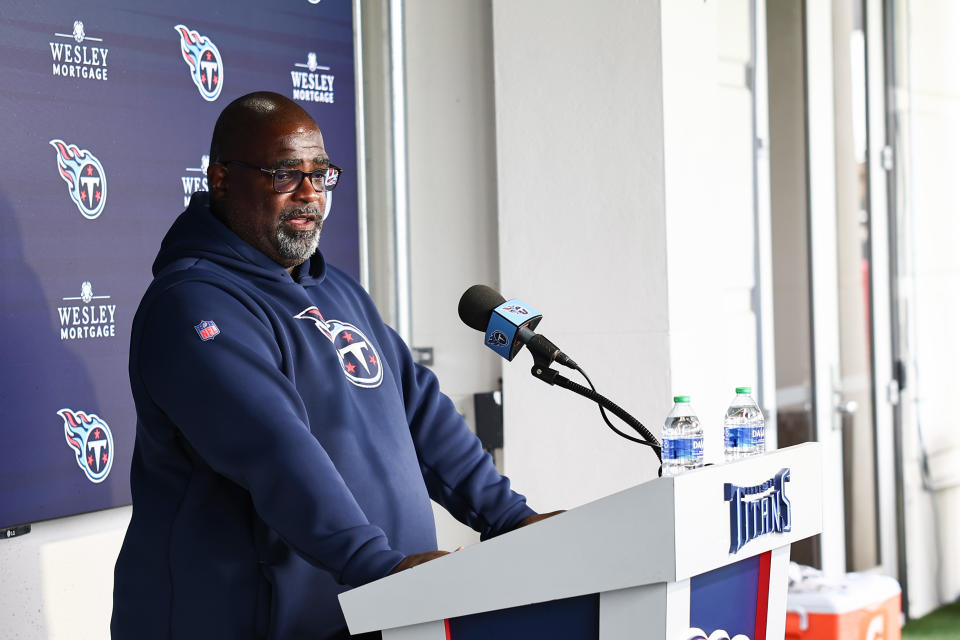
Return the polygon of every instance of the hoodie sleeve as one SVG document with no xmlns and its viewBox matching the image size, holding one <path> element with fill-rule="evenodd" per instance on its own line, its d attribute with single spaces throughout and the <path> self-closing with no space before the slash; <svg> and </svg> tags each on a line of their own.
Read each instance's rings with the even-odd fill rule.
<svg viewBox="0 0 960 640">
<path fill-rule="evenodd" d="M 437 377 L 428 369 L 414 363 L 408 349 L 399 336 L 391 331 L 395 350 L 400 354 L 404 400 L 408 421 L 423 475 L 430 497 L 450 512 L 455 518 L 479 532 L 484 540 L 516 528 L 523 519 L 536 513 L 526 504 L 526 498 L 512 490 L 509 479 L 498 472 L 490 455 L 482 449 L 480 441 L 469 429 L 449 398 L 440 392 Z"/>
<path fill-rule="evenodd" d="M 401 552 L 391 549 L 383 531 L 370 523 L 325 451 L 308 429 L 305 409 L 293 383 L 282 372 L 282 356 L 269 321 L 257 306 L 208 282 L 183 282 L 164 291 L 142 312 L 143 318 L 132 337 L 131 378 L 136 392 L 137 385 L 178 430 L 208 466 L 248 490 L 258 515 L 305 558 L 332 573 L 340 583 L 356 586 L 384 576 L 405 557 Z M 215 321 L 219 334 L 203 341 L 194 326 L 202 320 Z"/>
</svg>

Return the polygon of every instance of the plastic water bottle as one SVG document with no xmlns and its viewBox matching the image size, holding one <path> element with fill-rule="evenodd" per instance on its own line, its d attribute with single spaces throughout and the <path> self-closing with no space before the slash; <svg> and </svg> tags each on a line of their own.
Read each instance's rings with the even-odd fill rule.
<svg viewBox="0 0 960 640">
<path fill-rule="evenodd" d="M 673 476 L 703 466 L 703 429 L 691 406 L 689 396 L 675 396 L 673 399 L 675 404 L 666 418 L 662 433 L 662 468 L 663 476 Z"/>
<path fill-rule="evenodd" d="M 766 435 L 764 416 L 751 395 L 752 387 L 737 387 L 735 397 L 726 412 L 724 420 L 724 455 L 727 462 L 759 454 L 764 452 Z"/>
</svg>

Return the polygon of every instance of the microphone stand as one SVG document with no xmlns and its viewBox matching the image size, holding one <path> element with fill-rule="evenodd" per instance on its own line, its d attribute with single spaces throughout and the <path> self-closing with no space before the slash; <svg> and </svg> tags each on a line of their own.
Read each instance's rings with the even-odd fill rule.
<svg viewBox="0 0 960 640">
<path fill-rule="evenodd" d="M 534 355 L 534 363 L 530 373 L 536 378 L 552 386 L 558 386 L 573 392 L 594 402 L 613 413 L 640 434 L 644 442 L 650 445 L 658 459 L 662 464 L 661 448 L 657 440 L 647 428 L 635 418 L 609 399 L 593 390 L 576 383 L 561 375 L 557 370 L 550 368 L 551 361 L 540 356 Z"/>
</svg>

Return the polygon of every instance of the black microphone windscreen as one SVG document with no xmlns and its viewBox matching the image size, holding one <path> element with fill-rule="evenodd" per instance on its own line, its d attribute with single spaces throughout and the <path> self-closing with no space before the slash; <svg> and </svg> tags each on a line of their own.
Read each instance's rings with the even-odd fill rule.
<svg viewBox="0 0 960 640">
<path fill-rule="evenodd" d="M 505 301 L 500 293 L 486 285 L 476 284 L 467 289 L 461 297 L 458 307 L 458 315 L 465 324 L 481 332 L 486 332 L 492 311 Z"/>
</svg>

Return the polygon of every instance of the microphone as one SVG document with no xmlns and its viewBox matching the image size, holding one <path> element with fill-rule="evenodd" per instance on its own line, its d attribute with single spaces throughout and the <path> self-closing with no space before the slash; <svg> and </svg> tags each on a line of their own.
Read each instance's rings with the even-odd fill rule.
<svg viewBox="0 0 960 640">
<path fill-rule="evenodd" d="M 577 368 L 577 364 L 547 338 L 534 332 L 542 317 L 540 313 L 519 299 L 505 300 L 501 294 L 486 285 L 476 284 L 466 290 L 459 301 L 458 312 L 461 319 L 467 326 L 485 333 L 485 344 L 510 362 L 525 344 L 536 360 L 545 360 L 548 365 L 554 361 L 571 368 Z"/>
</svg>

